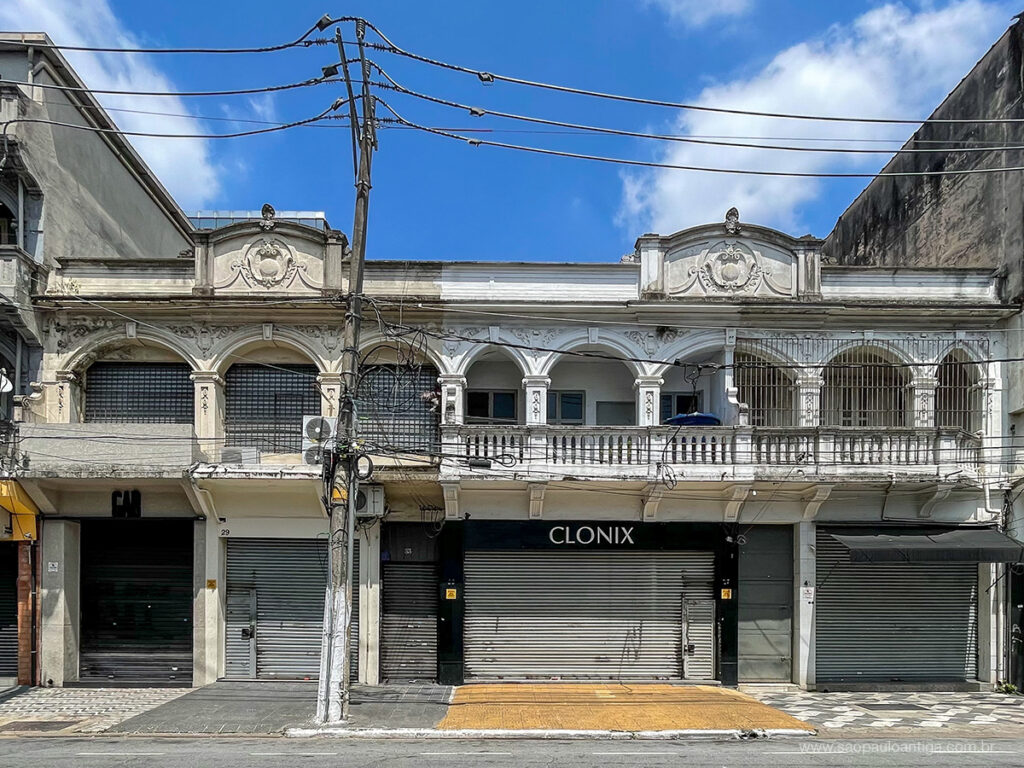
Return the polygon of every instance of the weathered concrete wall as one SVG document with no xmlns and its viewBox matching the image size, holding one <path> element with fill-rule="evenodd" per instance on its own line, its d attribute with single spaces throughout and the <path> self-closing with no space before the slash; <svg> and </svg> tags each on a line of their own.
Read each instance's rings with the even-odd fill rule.
<svg viewBox="0 0 1024 768">
<path fill-rule="evenodd" d="M 823 247 L 825 258 L 840 264 L 865 265 L 1005 267 L 1007 277 L 1002 290 L 1004 300 L 1017 300 L 1024 292 L 1021 266 L 1024 231 L 1024 190 L 1020 172 L 937 176 L 886 177 L 874 179 L 840 218 Z M 1020 21 L 1010 28 L 935 111 L 931 118 L 1023 118 L 1024 72 L 1022 68 L 1024 26 Z M 1020 146 L 1018 125 L 965 123 L 961 124 L 926 124 L 911 137 L 905 148 L 923 149 L 949 145 L 930 142 L 953 142 L 951 146 Z M 922 172 L 1024 166 L 1024 150 L 962 153 L 928 152 L 899 155 L 884 168 L 889 172 Z"/>
<path fill-rule="evenodd" d="M 41 645 L 40 672 L 42 684 L 60 687 L 66 683 L 78 681 L 80 618 L 80 585 L 79 574 L 80 552 L 80 525 L 76 522 L 64 520 L 46 520 L 42 537 L 42 569 L 40 595 L 40 625 Z"/>
</svg>

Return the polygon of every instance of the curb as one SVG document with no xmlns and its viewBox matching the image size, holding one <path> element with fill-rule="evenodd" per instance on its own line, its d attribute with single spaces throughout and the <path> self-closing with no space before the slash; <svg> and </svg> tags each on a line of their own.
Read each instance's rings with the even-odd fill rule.
<svg viewBox="0 0 1024 768">
<path fill-rule="evenodd" d="M 379 728 L 346 728 L 342 726 L 317 728 L 292 728 L 285 731 L 285 737 L 296 738 L 327 737 L 349 739 L 427 739 L 436 740 L 459 739 L 487 739 L 510 740 L 526 739 L 549 740 L 744 740 L 811 737 L 817 733 L 813 730 L 793 729 L 691 729 L 656 731 L 566 730 L 528 730 L 460 729 L 447 730 L 406 728 L 385 729 Z"/>
</svg>

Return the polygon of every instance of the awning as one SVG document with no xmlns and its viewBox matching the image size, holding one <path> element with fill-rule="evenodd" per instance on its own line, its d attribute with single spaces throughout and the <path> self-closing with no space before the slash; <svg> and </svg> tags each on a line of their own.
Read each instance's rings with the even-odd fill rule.
<svg viewBox="0 0 1024 768">
<path fill-rule="evenodd" d="M 16 541 L 33 540 L 37 538 L 36 517 L 39 512 L 37 507 L 21 486 L 15 480 L 0 480 L 0 506 L 10 517 L 10 524 L 0 527 L 0 540 L 12 540 Z"/>
<path fill-rule="evenodd" d="M 1006 563 L 1024 561 L 1024 545 L 994 529 L 953 528 L 953 529 L 916 530 L 904 532 L 830 532 L 831 536 L 850 551 L 850 562 L 932 562 L 945 561 Z"/>
</svg>

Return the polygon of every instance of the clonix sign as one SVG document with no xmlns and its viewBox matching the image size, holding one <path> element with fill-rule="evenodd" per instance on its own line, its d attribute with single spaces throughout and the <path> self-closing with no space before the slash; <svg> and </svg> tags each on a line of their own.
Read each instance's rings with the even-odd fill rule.
<svg viewBox="0 0 1024 768">
<path fill-rule="evenodd" d="M 635 544 L 633 537 L 634 533 L 634 526 L 610 525 L 555 525 L 549 531 L 548 538 L 553 545 L 589 545 L 593 544 L 629 546 Z"/>
</svg>

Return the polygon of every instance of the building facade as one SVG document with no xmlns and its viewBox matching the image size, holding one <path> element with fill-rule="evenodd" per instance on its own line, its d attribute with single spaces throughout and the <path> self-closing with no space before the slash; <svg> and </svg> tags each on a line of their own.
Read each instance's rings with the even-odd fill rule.
<svg viewBox="0 0 1024 768">
<path fill-rule="evenodd" d="M 797 684 L 803 688 L 937 683 L 969 689 L 1005 680 L 1009 637 L 1005 572 L 1021 551 L 1001 530 L 1011 472 L 1004 448 L 1012 434 L 1004 396 L 1017 308 L 993 267 L 836 264 L 834 244 L 745 223 L 733 208 L 720 222 L 638 239 L 633 253 L 616 264 L 372 261 L 367 266 L 356 408 L 365 470 L 357 530 L 353 676 L 366 684 L 398 680 L 637 679 Z M 330 490 L 324 487 L 322 459 L 340 411 L 348 240 L 317 212 L 242 211 L 185 216 L 118 135 L 60 129 L 44 124 L 14 122 L 0 200 L 18 240 L 0 249 L 12 288 L 9 303 L 14 390 L 5 488 L 13 516 L 33 522 L 13 574 L 25 597 L 17 635 L 26 678 L 43 685 L 126 684 L 202 685 L 221 679 L 316 679 L 320 670 Z M 82 86 L 57 53 L 32 49 L 43 37 L 21 36 L 0 49 L 4 116 L 112 126 L 91 97 L 47 86 Z"/>
</svg>

